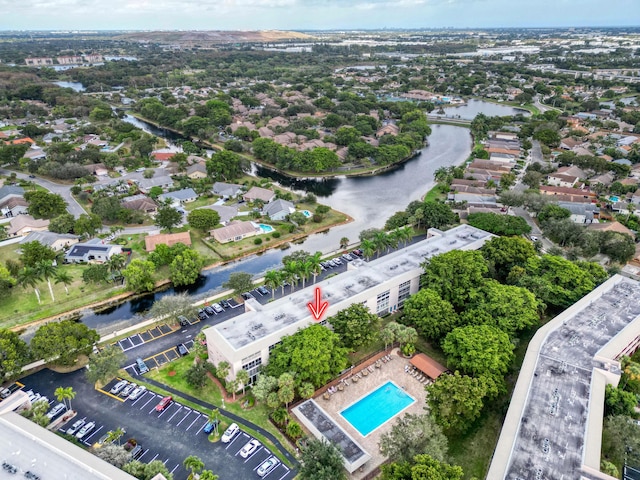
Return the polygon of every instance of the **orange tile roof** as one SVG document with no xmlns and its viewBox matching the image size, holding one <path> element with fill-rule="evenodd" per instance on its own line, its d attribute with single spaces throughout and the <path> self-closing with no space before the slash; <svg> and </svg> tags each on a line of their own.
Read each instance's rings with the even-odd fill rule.
<svg viewBox="0 0 640 480">
<path fill-rule="evenodd" d="M 161 234 L 153 235 L 145 237 L 145 250 L 148 252 L 154 251 L 158 244 L 166 244 L 167 246 L 171 246 L 177 243 L 182 243 L 188 246 L 192 245 L 190 234 L 187 230 L 187 232 L 181 232 L 170 234 Z"/>
<path fill-rule="evenodd" d="M 437 378 L 442 374 L 447 371 L 447 368 L 443 366 L 435 360 L 429 357 L 423 353 L 419 353 L 413 357 L 410 361 L 410 363 L 433 379 Z"/>
</svg>

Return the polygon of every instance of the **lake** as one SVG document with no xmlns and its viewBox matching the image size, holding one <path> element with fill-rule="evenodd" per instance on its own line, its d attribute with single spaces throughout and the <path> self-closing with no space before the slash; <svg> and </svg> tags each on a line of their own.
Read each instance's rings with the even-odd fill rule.
<svg viewBox="0 0 640 480">
<path fill-rule="evenodd" d="M 522 109 L 518 109 L 511 106 L 497 104 L 475 99 L 470 99 L 466 105 L 444 107 L 445 115 L 437 115 L 438 107 L 429 114 L 452 118 L 459 118 L 468 120 L 472 120 L 480 113 L 490 116 L 513 116 L 519 114 L 527 116 L 531 114 L 527 111 Z"/>
</svg>

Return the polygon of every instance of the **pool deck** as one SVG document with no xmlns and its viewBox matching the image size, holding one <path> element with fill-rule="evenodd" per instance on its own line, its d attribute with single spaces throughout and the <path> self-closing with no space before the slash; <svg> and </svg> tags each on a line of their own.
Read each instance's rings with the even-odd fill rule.
<svg viewBox="0 0 640 480">
<path fill-rule="evenodd" d="M 388 381 L 392 381 L 399 387 L 403 389 L 417 401 L 402 411 L 400 415 L 409 413 L 421 415 L 425 413 L 426 397 L 425 384 L 421 383 L 405 371 L 405 366 L 410 361 L 399 354 L 397 348 L 391 352 L 392 360 L 382 364 L 380 368 L 373 367 L 373 372 L 363 375 L 357 382 L 353 382 L 350 373 L 345 374 L 342 378 L 331 383 L 317 392 L 314 398 L 318 405 L 346 432 L 373 457 L 363 466 L 362 471 L 357 471 L 348 478 L 359 480 L 383 463 L 387 459 L 380 452 L 378 445 L 381 435 L 389 431 L 394 423 L 397 416 L 388 421 L 365 437 L 360 434 L 355 428 L 339 414 L 342 410 Z M 350 384 L 343 387 L 344 391 L 336 391 L 328 400 L 323 397 L 328 387 L 339 386 L 343 377 Z M 374 364 L 385 353 L 382 353 L 353 368 L 353 374 L 361 372 L 364 368 Z"/>
</svg>

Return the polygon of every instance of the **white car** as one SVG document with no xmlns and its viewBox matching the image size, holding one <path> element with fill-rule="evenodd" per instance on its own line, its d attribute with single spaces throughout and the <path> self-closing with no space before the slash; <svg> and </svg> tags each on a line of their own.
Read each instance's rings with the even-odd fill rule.
<svg viewBox="0 0 640 480">
<path fill-rule="evenodd" d="M 241 457 L 246 459 L 256 452 L 257 450 L 261 445 L 261 443 L 256 439 L 252 439 L 243 446 L 239 453 Z"/>
<path fill-rule="evenodd" d="M 129 400 L 135 400 L 137 399 L 144 394 L 146 390 L 146 386 L 140 386 L 133 390 L 133 391 L 128 397 Z"/>
<path fill-rule="evenodd" d="M 120 394 L 121 396 L 125 397 L 129 396 L 132 391 L 137 387 L 137 384 L 135 383 L 131 383 L 125 386 L 125 387 Z"/>
<path fill-rule="evenodd" d="M 257 472 L 258 476 L 263 477 L 273 470 L 281 462 L 274 455 L 268 458 L 258 467 Z"/>
<path fill-rule="evenodd" d="M 66 410 L 66 406 L 62 403 L 59 403 L 53 407 L 46 415 L 46 417 L 47 417 L 51 420 Z"/>
<path fill-rule="evenodd" d="M 118 394 L 126 387 L 129 382 L 125 380 L 121 380 L 121 381 L 117 383 L 114 387 L 111 388 L 110 393 L 113 394 Z"/>
<path fill-rule="evenodd" d="M 76 434 L 76 438 L 81 439 L 85 436 L 89 434 L 95 427 L 95 422 L 92 421 L 84 425 Z"/>
<path fill-rule="evenodd" d="M 211 306 L 216 313 L 220 313 L 224 312 L 224 309 L 217 303 L 213 303 Z"/>
<path fill-rule="evenodd" d="M 235 423 L 232 423 L 225 431 L 222 436 L 220 440 L 224 443 L 227 443 L 231 441 L 240 430 L 239 426 Z"/>
<path fill-rule="evenodd" d="M 66 432 L 67 434 L 72 435 L 76 434 L 85 424 L 86 422 L 84 418 L 74 422 L 72 426 L 67 429 Z"/>
</svg>

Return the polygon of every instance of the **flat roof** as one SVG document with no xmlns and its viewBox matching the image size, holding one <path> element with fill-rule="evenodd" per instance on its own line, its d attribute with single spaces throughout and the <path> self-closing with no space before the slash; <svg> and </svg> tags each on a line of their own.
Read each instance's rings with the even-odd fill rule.
<svg viewBox="0 0 640 480">
<path fill-rule="evenodd" d="M 604 396 L 604 385 L 620 374 L 616 358 L 620 350 L 607 359 L 601 354 L 611 349 L 607 346 L 611 342 L 624 346 L 638 336 L 640 321 L 640 282 L 616 275 L 590 293 L 539 330 L 529 346 L 490 469 L 488 478 L 504 478 L 512 480 L 531 478 L 591 478 L 590 467 L 594 460 L 585 457 L 595 455 L 599 467 L 600 436 L 594 427 L 602 425 L 602 408 L 596 408 L 597 399 Z M 624 329 L 625 339 L 619 335 Z"/>
<path fill-rule="evenodd" d="M 427 258 L 453 250 L 462 250 L 477 249 L 495 235 L 468 225 L 462 225 L 445 232 L 433 229 L 434 236 L 403 248 L 377 259 L 367 262 L 358 259 L 349 262 L 349 269 L 343 273 L 314 284 L 307 282 L 306 287 L 322 287 L 322 299 L 330 302 L 329 312 L 335 312 L 348 306 L 351 298 L 408 272 L 415 271 L 417 276 L 422 269 L 421 265 Z M 250 309 L 243 314 L 211 327 L 216 330 L 233 349 L 237 350 L 294 324 L 300 323 L 300 328 L 313 321 L 306 304 L 312 300 L 309 288 L 300 288 L 293 293 L 275 301 L 262 305 L 257 302 L 246 302 L 244 307 Z"/>
</svg>

